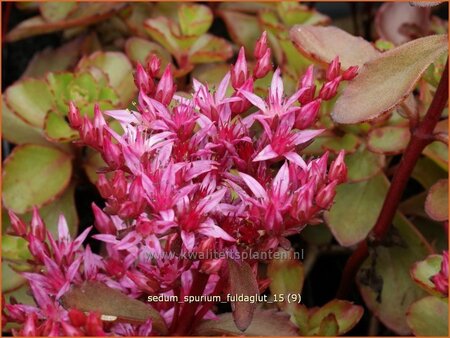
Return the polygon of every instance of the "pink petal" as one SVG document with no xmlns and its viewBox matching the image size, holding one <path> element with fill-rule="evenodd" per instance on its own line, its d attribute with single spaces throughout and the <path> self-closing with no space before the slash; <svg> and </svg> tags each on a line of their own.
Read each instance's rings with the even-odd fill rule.
<svg viewBox="0 0 450 338">
<path fill-rule="evenodd" d="M 285 154 L 284 153 L 284 157 L 290 161 L 296 164 L 300 167 L 304 169 L 308 168 L 307 167 L 306 163 L 300 155 L 294 152 L 289 152 Z"/>
<path fill-rule="evenodd" d="M 267 111 L 267 107 L 265 101 L 258 96 L 248 91 L 244 90 L 240 90 L 239 93 L 240 93 L 250 102 L 255 106 L 259 108 L 261 111 L 265 112 Z"/>
<path fill-rule="evenodd" d="M 195 237 L 194 233 L 184 231 L 183 229 L 181 232 L 181 236 L 183 243 L 188 251 L 192 251 L 193 248 L 195 244 Z"/>
<path fill-rule="evenodd" d="M 278 157 L 280 155 L 275 152 L 270 144 L 269 144 L 260 152 L 257 155 L 253 160 L 254 161 L 262 161 Z"/>
<path fill-rule="evenodd" d="M 287 162 L 285 162 L 278 172 L 272 184 L 273 184 L 274 190 L 278 191 L 281 195 L 285 195 L 287 191 L 289 186 L 290 181 L 289 174 L 289 166 Z"/>
<path fill-rule="evenodd" d="M 315 137 L 321 134 L 326 129 L 319 129 L 317 130 L 304 130 L 297 132 L 294 136 L 293 144 L 297 145 L 308 142 L 309 141 Z"/>
<path fill-rule="evenodd" d="M 249 175 L 239 172 L 240 177 L 241 177 L 256 197 L 259 198 L 266 200 L 268 199 L 268 196 L 265 189 L 264 188 L 258 181 Z"/>
<path fill-rule="evenodd" d="M 282 78 L 281 80 L 280 70 L 281 69 L 277 68 L 274 73 L 272 79 L 271 86 L 269 92 L 269 94 L 271 98 L 274 102 L 276 102 L 280 103 L 283 95 L 284 88 Z"/>
<path fill-rule="evenodd" d="M 221 101 L 222 101 L 226 94 L 226 91 L 228 87 L 230 79 L 230 72 L 227 72 L 226 74 L 220 83 L 218 87 L 217 91 L 215 95 L 217 103 L 218 103 Z"/>
<path fill-rule="evenodd" d="M 232 237 L 221 228 L 218 226 L 214 224 L 212 220 L 209 221 L 211 222 L 206 222 L 201 225 L 198 229 L 199 232 L 207 236 L 215 238 L 220 238 L 226 240 L 226 241 L 235 242 L 235 239 Z"/>
</svg>

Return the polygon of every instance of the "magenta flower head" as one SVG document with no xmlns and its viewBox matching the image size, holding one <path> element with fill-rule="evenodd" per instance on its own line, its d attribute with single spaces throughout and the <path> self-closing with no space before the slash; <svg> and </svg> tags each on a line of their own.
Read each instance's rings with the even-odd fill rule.
<svg viewBox="0 0 450 338">
<path fill-rule="evenodd" d="M 285 95 L 281 69 L 275 69 L 267 97 L 256 95 L 253 86 L 255 79 L 265 76 L 272 69 L 266 32 L 256 44 L 255 56 L 258 62 L 251 75 L 242 47 L 236 62 L 215 89 L 194 79 L 191 94 L 175 95 L 175 84 L 170 65 L 165 69 L 160 81 L 156 77 L 161 64 L 155 56 L 150 57 L 147 67 L 137 66 L 135 80 L 139 90 L 137 111 L 119 110 L 103 112 L 96 106 L 93 120 L 82 116 L 74 105 L 70 104 L 69 119 L 72 127 L 79 132 L 81 142 L 99 151 L 106 163 L 97 183 L 100 193 L 105 200 L 105 208 L 92 204 L 97 233 L 91 237 L 103 244 L 104 259 L 82 244 L 92 228 L 87 229 L 73 241 L 64 218 L 59 218 L 57 238 L 48 231 L 36 210 L 29 227 L 11 212 L 11 220 L 14 233 L 28 241 L 36 270 L 22 274 L 30 283 L 37 307 L 7 304 L 8 320 L 22 324 L 21 334 L 156 335 L 156 322 L 103 324 L 98 316 L 63 307 L 59 301 L 74 286 L 89 281 L 100 282 L 134 299 L 161 294 L 183 296 L 222 294 L 230 288 L 227 255 L 249 250 L 266 252 L 291 246 L 287 236 L 300 232 L 306 225 L 318 223 L 323 212 L 331 207 L 337 186 L 347 178 L 343 151 L 330 164 L 328 152 L 317 158 L 305 157 L 301 151 L 324 131 L 315 125 L 321 102 L 335 94 L 341 79 L 338 60 L 331 63 L 327 75 L 328 81 L 316 98 L 313 67 L 309 68 L 301 79 L 299 88 L 290 96 Z M 187 303 L 161 302 L 152 305 L 170 334 L 181 335 L 190 333 L 203 319 L 215 317 L 208 302 Z M 110 127 L 111 118 L 121 125 L 121 132 Z M 245 261 L 256 271 L 257 260 L 249 259 Z M 258 282 L 262 290 L 267 287 L 268 282 L 263 280 Z M 228 96 L 227 89 L 231 81 L 234 92 Z"/>
<path fill-rule="evenodd" d="M 441 293 L 446 297 L 448 297 L 448 280 L 449 276 L 448 274 L 449 268 L 448 251 L 443 251 L 442 258 L 441 268 L 440 272 L 430 278 L 431 281 L 434 285 L 436 290 Z"/>
</svg>

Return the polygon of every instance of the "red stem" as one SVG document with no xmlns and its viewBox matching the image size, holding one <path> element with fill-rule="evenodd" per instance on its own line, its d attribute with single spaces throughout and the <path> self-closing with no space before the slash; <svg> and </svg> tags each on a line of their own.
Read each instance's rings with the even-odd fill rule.
<svg viewBox="0 0 450 338">
<path fill-rule="evenodd" d="M 393 178 L 382 208 L 370 237 L 377 241 L 383 240 L 389 229 L 398 207 L 409 179 L 418 159 L 426 146 L 433 141 L 433 131 L 448 101 L 448 59 L 439 84 L 432 102 L 424 118 L 411 133 L 411 138 Z M 337 298 L 346 298 L 353 284 L 357 272 L 360 266 L 368 256 L 368 250 L 367 241 L 362 241 L 357 248 L 349 258 L 344 269 L 340 285 L 337 294 Z"/>
</svg>

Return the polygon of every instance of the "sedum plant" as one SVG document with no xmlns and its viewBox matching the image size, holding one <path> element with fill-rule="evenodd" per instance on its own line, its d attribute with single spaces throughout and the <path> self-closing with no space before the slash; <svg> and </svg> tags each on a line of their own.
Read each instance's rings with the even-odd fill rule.
<svg viewBox="0 0 450 338">
<path fill-rule="evenodd" d="M 337 300 L 310 312 L 302 305 L 295 306 L 291 312 L 298 329 L 285 317 L 274 311 L 257 308 L 256 303 L 232 301 L 232 316 L 236 327 L 230 326 L 230 314 L 215 315 L 207 296 L 243 295 L 256 296 L 268 287 L 268 279 L 258 272 L 266 260 L 247 255 L 252 252 L 267 253 L 293 249 L 287 236 L 300 232 L 306 225 L 319 222 L 322 213 L 331 206 L 337 185 L 346 180 L 346 170 L 341 152 L 330 164 L 328 152 L 317 158 L 303 158 L 298 152 L 322 133 L 322 129 L 309 129 L 315 121 L 315 110 L 310 107 L 335 95 L 338 70 L 334 61 L 328 68 L 328 81 L 316 98 L 311 91 L 312 67 L 304 76 L 299 89 L 291 96 L 285 96 L 279 69 L 275 70 L 267 99 L 255 95 L 252 84 L 256 78 L 265 76 L 272 66 L 263 59 L 270 50 L 264 33 L 254 50 L 258 65 L 250 73 L 243 52 L 215 91 L 195 80 L 192 94 L 188 96 L 175 95 L 174 79 L 169 64 L 157 84 L 155 78 L 161 63 L 156 57 L 151 57 L 146 68 L 138 65 L 134 79 L 139 89 L 137 110 L 108 110 L 104 114 L 96 104 L 93 120 L 71 102 L 68 115 L 70 125 L 79 132 L 81 142 L 97 150 L 106 162 L 105 174 L 100 174 L 97 185 L 107 204 L 103 210 L 93 203 L 97 233 L 91 237 L 103 243 L 107 254 L 103 259 L 83 243 L 91 231 L 91 226 L 72 241 L 65 218 L 60 216 L 56 239 L 48 230 L 36 211 L 29 226 L 10 211 L 12 233 L 28 243 L 30 269 L 21 274 L 27 279 L 36 304 L 31 306 L 13 302 L 5 305 L 3 314 L 6 321 L 21 324 L 12 332 L 19 335 L 47 335 L 116 334 L 123 335 L 232 333 L 264 327 L 272 323 L 286 334 L 295 334 L 306 321 L 309 333 L 346 333 L 362 316 L 362 309 L 347 302 Z M 296 260 L 272 261 L 268 274 L 281 281 L 271 286 L 273 292 L 287 293 L 283 281 L 287 267 L 292 263 L 300 274 L 294 278 L 301 280 L 302 268 Z M 201 299 L 196 301 L 145 302 L 158 295 L 174 296 L 178 299 Z M 106 123 L 105 114 L 118 121 L 124 131 L 118 133 Z M 232 87 L 232 94 L 227 94 L 227 87 Z"/>
</svg>

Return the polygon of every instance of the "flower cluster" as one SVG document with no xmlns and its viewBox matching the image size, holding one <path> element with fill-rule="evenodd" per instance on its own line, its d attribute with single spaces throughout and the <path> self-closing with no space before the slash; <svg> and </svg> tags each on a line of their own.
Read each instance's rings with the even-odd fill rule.
<svg viewBox="0 0 450 338">
<path fill-rule="evenodd" d="M 258 41 L 254 52 L 256 63 L 251 72 L 242 48 L 236 62 L 214 90 L 194 79 L 192 95 L 177 93 L 169 64 L 158 83 L 155 78 L 160 68 L 160 61 L 153 55 L 146 66 L 137 65 L 135 80 L 139 93 L 136 111 L 122 110 L 101 112 L 97 106 L 92 121 L 71 104 L 69 114 L 70 125 L 79 131 L 81 142 L 100 151 L 107 166 L 99 176 L 97 187 L 107 204 L 103 210 L 94 204 L 95 226 L 99 233 L 92 237 L 105 243 L 106 256 L 102 258 L 81 245 L 88 233 L 89 228 L 74 241 L 70 240 L 64 220 L 60 220 L 60 238 L 56 240 L 46 231 L 36 212 L 29 233 L 21 221 L 11 213 L 15 233 L 27 239 L 37 264 L 45 266 L 44 273 L 24 273 L 29 282 L 39 308 L 8 304 L 9 319 L 26 324 L 20 335 L 66 334 L 94 329 L 86 323 L 97 322 L 93 314 L 78 321 L 59 305 L 58 300 L 72 285 L 88 280 L 100 281 L 134 298 L 156 294 L 177 295 L 180 299 L 187 295 L 221 295 L 228 287 L 226 259 L 213 257 L 200 260 L 194 255 L 203 252 L 275 251 L 279 246 L 287 248 L 291 245 L 286 237 L 299 232 L 308 224 L 319 223 L 322 212 L 332 205 L 336 186 L 347 179 L 342 151 L 332 162 L 328 153 L 319 158 L 305 158 L 298 154 L 324 130 L 314 128 L 322 101 L 335 97 L 339 83 L 354 78 L 358 69 L 354 68 L 341 72 L 338 58 L 327 69 L 325 82 L 317 94 L 313 66 L 309 67 L 300 79 L 298 88 L 292 96 L 285 97 L 280 69 L 274 71 L 266 99 L 254 94 L 254 81 L 272 72 L 271 53 L 265 32 Z M 180 304 L 176 302 L 161 302 L 152 305 L 163 317 L 171 333 L 186 334 L 202 319 L 214 317 L 210 304 Z M 112 333 L 150 333 L 151 324 L 140 325 L 118 324 L 109 328 Z M 106 122 L 104 114 L 118 121 L 124 132 L 118 133 Z M 257 268 L 256 262 L 249 260 L 255 272 Z M 260 288 L 267 286 L 267 281 L 260 281 Z M 101 325 L 94 330 L 104 332 Z M 51 245 L 45 244 L 45 235 Z"/>
</svg>

